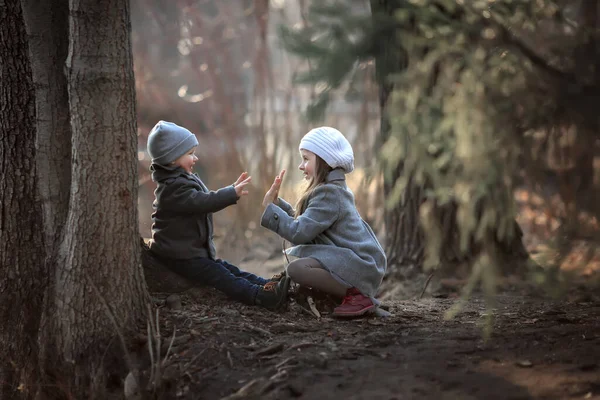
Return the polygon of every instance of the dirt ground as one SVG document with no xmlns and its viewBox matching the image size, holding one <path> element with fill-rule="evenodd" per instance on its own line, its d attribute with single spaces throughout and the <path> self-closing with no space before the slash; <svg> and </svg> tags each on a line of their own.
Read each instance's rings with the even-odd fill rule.
<svg viewBox="0 0 600 400">
<path fill-rule="evenodd" d="M 409 300 L 384 298 L 383 305 L 392 315 L 385 318 L 376 316 L 352 320 L 335 320 L 328 315 L 334 303 L 315 297 L 320 317 L 309 311 L 305 295 L 295 294 L 286 310 L 275 313 L 231 301 L 213 289 L 195 288 L 179 295 L 152 293 L 160 317 L 161 351 L 160 379 L 155 399 L 383 399 L 600 399 L 600 289 L 589 284 L 600 275 L 600 248 L 578 243 L 570 254 L 556 263 L 564 270 L 583 262 L 579 280 L 559 297 L 553 297 L 528 283 L 516 280 L 504 282 L 494 310 L 491 336 L 486 341 L 483 335 L 488 313 L 482 294 L 475 294 L 454 319 L 445 319 L 445 313 L 456 301 L 461 282 L 432 282 L 424 297 L 419 299 L 420 290 Z M 266 277 L 281 270 L 284 264 L 277 243 L 268 248 L 253 245 L 252 250 L 227 247 L 227 243 L 217 243 L 220 253 L 242 268 Z M 521 220 L 527 246 L 533 257 L 545 262 L 556 257 L 547 249 L 548 236 L 539 235 L 539 231 L 552 225 L 537 212 L 530 213 L 538 219 Z M 137 354 L 146 359 L 141 373 L 149 377 L 148 335 L 139 335 Z"/>
<path fill-rule="evenodd" d="M 600 295 L 579 285 L 559 299 L 553 300 L 524 285 L 507 285 L 498 300 L 491 338 L 485 341 L 482 330 L 487 312 L 482 298 L 477 294 L 453 320 L 445 320 L 444 314 L 455 302 L 454 293 L 448 291 L 421 299 L 383 302 L 392 315 L 386 318 L 373 317 L 347 321 L 331 319 L 327 314 L 328 303 L 316 303 L 322 314 L 319 319 L 301 306 L 303 297 L 291 303 L 285 311 L 275 313 L 233 302 L 211 289 L 193 289 L 179 296 L 153 293 L 161 317 L 162 357 L 167 359 L 161 367 L 161 399 L 453 399 L 600 399 Z M 147 338 L 140 337 L 142 353 Z"/>
</svg>

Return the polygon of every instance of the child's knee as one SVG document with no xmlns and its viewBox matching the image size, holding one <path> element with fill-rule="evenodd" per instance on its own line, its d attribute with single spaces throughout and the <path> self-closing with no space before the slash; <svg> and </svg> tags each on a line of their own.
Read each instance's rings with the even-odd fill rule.
<svg viewBox="0 0 600 400">
<path fill-rule="evenodd" d="M 287 275 L 293 280 L 296 281 L 297 278 L 300 273 L 301 267 L 296 261 L 294 261 L 287 265 L 286 270 Z"/>
<path fill-rule="evenodd" d="M 307 265 L 307 259 L 302 258 L 292 261 L 287 267 L 287 275 L 295 282 L 299 284 L 307 284 L 308 281 L 310 281 L 311 269 L 309 265 Z"/>
</svg>

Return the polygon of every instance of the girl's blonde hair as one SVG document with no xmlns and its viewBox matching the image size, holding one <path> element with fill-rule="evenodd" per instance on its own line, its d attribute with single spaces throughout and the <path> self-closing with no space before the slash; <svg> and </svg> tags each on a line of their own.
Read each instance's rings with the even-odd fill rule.
<svg viewBox="0 0 600 400">
<path fill-rule="evenodd" d="M 302 194 L 296 203 L 295 208 L 295 216 L 296 218 L 302 214 L 305 210 L 309 199 L 312 194 L 317 187 L 325 183 L 327 176 L 332 169 L 323 159 L 315 154 L 316 160 L 315 166 L 316 172 L 314 177 L 310 181 Z"/>
</svg>

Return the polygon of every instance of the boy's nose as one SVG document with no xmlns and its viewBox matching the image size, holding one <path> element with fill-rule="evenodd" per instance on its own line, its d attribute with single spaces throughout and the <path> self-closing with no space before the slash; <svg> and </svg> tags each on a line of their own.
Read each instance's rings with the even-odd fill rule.
<svg viewBox="0 0 600 400">
<path fill-rule="evenodd" d="M 297 167 L 301 170 L 305 169 L 303 167 L 303 163 L 302 163 Z"/>
</svg>

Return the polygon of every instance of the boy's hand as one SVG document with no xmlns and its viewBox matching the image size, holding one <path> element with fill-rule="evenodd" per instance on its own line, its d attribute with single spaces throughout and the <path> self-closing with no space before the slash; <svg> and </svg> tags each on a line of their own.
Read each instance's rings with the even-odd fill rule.
<svg viewBox="0 0 600 400">
<path fill-rule="evenodd" d="M 284 176 L 286 171 L 281 169 L 281 172 L 276 176 L 272 185 L 270 189 L 266 193 L 262 203 L 263 207 L 267 207 L 269 203 L 273 203 L 277 205 L 278 201 L 278 193 Z"/>
<path fill-rule="evenodd" d="M 236 193 L 236 194 L 239 198 L 244 195 L 248 195 L 248 191 L 244 189 L 245 186 L 250 183 L 251 179 L 251 175 L 250 177 L 247 172 L 243 172 L 236 181 L 233 186 L 234 186 Z"/>
</svg>

